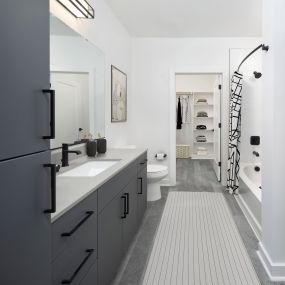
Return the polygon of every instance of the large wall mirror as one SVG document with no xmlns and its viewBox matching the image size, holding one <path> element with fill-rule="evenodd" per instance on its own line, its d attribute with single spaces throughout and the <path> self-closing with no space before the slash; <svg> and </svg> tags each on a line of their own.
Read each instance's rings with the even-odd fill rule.
<svg viewBox="0 0 285 285">
<path fill-rule="evenodd" d="M 51 88 L 55 90 L 56 94 L 55 104 L 56 132 L 55 140 L 51 140 L 51 148 L 53 149 L 61 147 L 62 143 L 74 144 L 91 137 L 94 138 L 105 135 L 105 112 L 104 89 L 104 56 L 103 52 L 65 24 L 60 20 L 51 14 L 50 17 L 50 72 Z"/>
</svg>

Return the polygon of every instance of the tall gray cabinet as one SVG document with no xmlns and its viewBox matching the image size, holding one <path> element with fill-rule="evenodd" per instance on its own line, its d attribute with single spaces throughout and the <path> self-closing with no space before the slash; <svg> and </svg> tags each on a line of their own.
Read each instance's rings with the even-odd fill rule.
<svg viewBox="0 0 285 285">
<path fill-rule="evenodd" d="M 50 226 L 51 198 L 52 174 L 50 162 L 49 139 L 53 133 L 52 110 L 52 92 L 48 91 L 49 87 L 49 0 L 28 0 L 24 1 L 12 0 L 1 0 L 0 9 L 0 32 L 1 36 L 0 53 L 0 137 L 0 190 L 1 194 L 0 205 L 0 226 L 1 230 L 0 241 L 1 253 L 0 284 L 11 285 L 23 284 L 36 285 L 51 285 L 50 268 L 51 249 Z"/>
</svg>

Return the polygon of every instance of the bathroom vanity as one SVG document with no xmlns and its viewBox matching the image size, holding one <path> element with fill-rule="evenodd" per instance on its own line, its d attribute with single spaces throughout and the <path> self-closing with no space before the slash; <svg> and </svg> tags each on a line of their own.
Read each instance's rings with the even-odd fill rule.
<svg viewBox="0 0 285 285">
<path fill-rule="evenodd" d="M 111 284 L 117 272 L 121 262 L 131 243 L 141 223 L 146 207 L 147 183 L 146 179 L 147 169 L 147 150 L 134 149 L 130 150 L 110 149 L 106 154 L 99 156 L 95 159 L 84 157 L 71 161 L 70 166 L 61 169 L 57 176 L 56 212 L 51 215 L 52 231 L 52 285 L 62 284 L 103 285 Z M 97 163 L 104 163 L 113 162 L 105 170 L 94 176 L 90 175 L 90 170 L 88 164 Z M 83 169 L 87 169 L 85 174 Z"/>
</svg>

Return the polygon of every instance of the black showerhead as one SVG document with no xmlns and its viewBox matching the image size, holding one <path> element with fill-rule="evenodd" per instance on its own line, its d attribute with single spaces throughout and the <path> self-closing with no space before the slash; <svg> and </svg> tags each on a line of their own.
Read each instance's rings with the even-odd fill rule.
<svg viewBox="0 0 285 285">
<path fill-rule="evenodd" d="M 253 73 L 255 78 L 257 79 L 261 78 L 262 74 L 262 73 L 255 71 Z"/>
</svg>

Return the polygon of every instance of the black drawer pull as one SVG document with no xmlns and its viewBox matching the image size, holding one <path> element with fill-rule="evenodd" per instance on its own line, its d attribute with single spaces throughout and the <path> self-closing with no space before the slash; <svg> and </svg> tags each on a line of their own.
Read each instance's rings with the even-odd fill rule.
<svg viewBox="0 0 285 285">
<path fill-rule="evenodd" d="M 120 217 L 123 219 L 127 218 L 126 217 L 127 212 L 126 214 L 127 209 L 126 211 L 127 205 L 127 198 L 124 194 L 122 197 L 121 195 L 121 199 L 125 200 L 124 201 L 124 205 L 123 216 Z"/>
<path fill-rule="evenodd" d="M 125 214 L 128 215 L 129 213 L 129 193 L 124 193 L 125 197 L 126 195 L 127 200 L 126 205 L 126 209 Z"/>
<path fill-rule="evenodd" d="M 86 216 L 73 228 L 70 232 L 62 233 L 61 236 L 64 237 L 69 237 L 73 235 L 85 222 L 87 220 L 94 214 L 94 211 L 86 211 Z"/>
<path fill-rule="evenodd" d="M 87 255 L 80 264 L 69 279 L 66 279 L 62 280 L 61 284 L 71 284 L 84 265 L 88 260 L 90 258 L 94 251 L 94 249 L 87 249 L 86 251 Z"/>
<path fill-rule="evenodd" d="M 45 94 L 49 94 L 50 96 L 50 135 L 46 136 L 43 136 L 43 139 L 54 139 L 55 137 L 55 90 L 47 89 L 45 89 L 41 91 Z"/>
<path fill-rule="evenodd" d="M 44 164 L 44 168 L 45 167 L 51 168 L 51 208 L 49 209 L 44 210 L 44 213 L 55 213 L 56 211 L 56 164 Z"/>
<path fill-rule="evenodd" d="M 140 162 L 140 165 L 144 165 L 146 161 L 142 162 Z"/>
<path fill-rule="evenodd" d="M 140 180 L 140 192 L 137 193 L 141 195 L 143 194 L 143 178 L 141 177 L 137 178 Z"/>
</svg>

